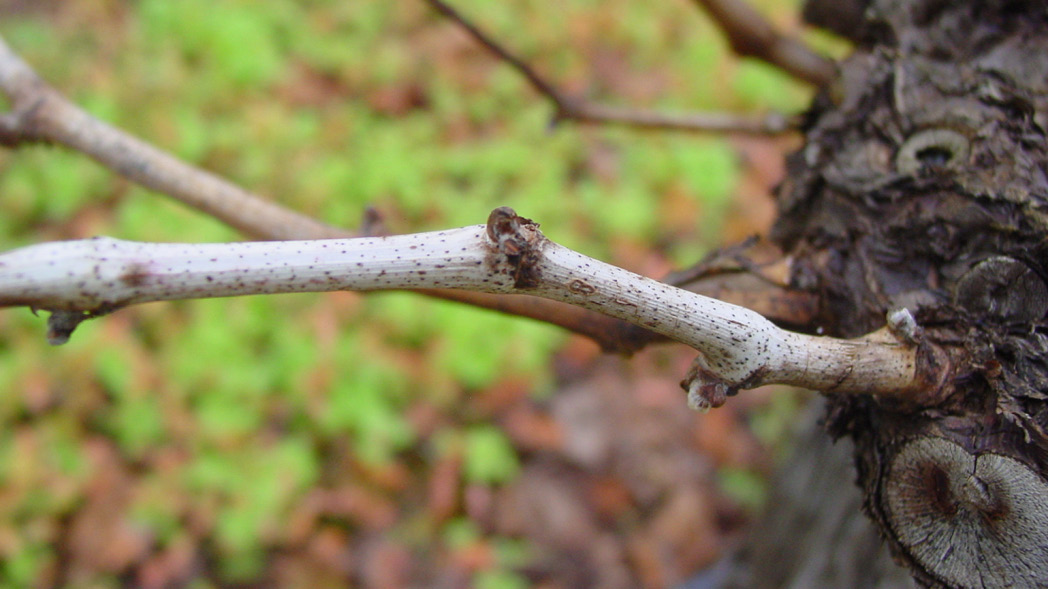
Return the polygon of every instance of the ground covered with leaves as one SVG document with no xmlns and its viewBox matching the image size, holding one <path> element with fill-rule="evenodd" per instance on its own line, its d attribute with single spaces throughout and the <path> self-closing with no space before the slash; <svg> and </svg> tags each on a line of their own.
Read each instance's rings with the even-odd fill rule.
<svg viewBox="0 0 1048 589">
<path fill-rule="evenodd" d="M 717 561 L 762 501 L 764 482 L 787 424 L 793 397 L 754 392 L 706 416 L 689 413 L 677 384 L 693 354 L 676 346 L 649 350 L 627 360 L 600 355 L 595 345 L 547 326 L 411 295 L 338 293 L 151 304 L 87 323 L 61 349 L 46 346 L 43 321 L 23 309 L 0 312 L 0 582 L 5 586 L 217 586 L 666 587 Z M 739 240 L 769 225 L 774 208 L 768 195 L 790 142 L 549 125 L 551 109 L 523 80 L 418 1 L 79 0 L 67 2 L 0 2 L 0 34 L 50 82 L 97 116 L 253 190 L 336 225 L 356 227 L 369 204 L 380 210 L 392 232 L 422 231 L 483 222 L 491 208 L 505 204 L 540 222 L 547 236 L 585 253 L 654 277 L 695 261 L 717 244 Z M 611 103 L 677 110 L 800 111 L 809 95 L 769 66 L 734 60 L 712 24 L 689 2 L 646 3 L 627 0 L 497 3 L 461 0 L 458 6 L 574 94 Z M 81 155 L 41 145 L 0 153 L 0 248 L 95 235 L 154 241 L 225 241 L 239 239 L 233 230 L 120 179 Z M 795 6 L 769 1 L 757 5 L 784 29 L 795 26 Z"/>
</svg>

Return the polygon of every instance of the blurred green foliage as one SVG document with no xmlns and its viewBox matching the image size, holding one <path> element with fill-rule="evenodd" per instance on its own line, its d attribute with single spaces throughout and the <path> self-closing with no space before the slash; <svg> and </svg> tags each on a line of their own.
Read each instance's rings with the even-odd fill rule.
<svg viewBox="0 0 1048 589">
<path fill-rule="evenodd" d="M 147 0 L 130 3 L 78 1 L 2 18 L 0 33 L 42 76 L 98 116 L 220 175 L 336 225 L 355 226 L 367 204 L 383 210 L 395 231 L 426 230 L 482 222 L 491 207 L 506 204 L 541 222 L 548 236 L 613 263 L 617 247 L 660 240 L 660 195 L 674 188 L 701 205 L 703 216 L 683 238 L 690 260 L 716 242 L 741 165 L 727 140 L 575 127 L 548 129 L 550 108 L 518 75 L 479 52 L 460 60 L 463 44 L 417 1 Z M 538 395 L 553 385 L 548 360 L 565 335 L 547 326 L 403 294 L 368 297 L 301 295 L 147 305 L 86 323 L 63 348 L 46 348 L 43 321 L 20 309 L 0 314 L 0 585 L 29 586 L 55 561 L 56 521 L 94 498 L 86 481 L 105 464 L 88 441 L 108 438 L 138 471 L 129 509 L 135 528 L 161 547 L 202 530 L 211 535 L 226 580 L 250 580 L 265 565 L 265 550 L 281 543 L 290 514 L 312 486 L 332 482 L 332 470 L 382 468 L 409 453 L 428 454 L 436 441 L 420 437 L 406 410 L 421 399 L 446 411 L 467 484 L 500 485 L 516 476 L 520 460 L 505 434 L 479 417 L 455 411 L 470 394 L 523 378 Z M 455 3 L 555 77 L 584 88 L 593 99 L 679 109 L 800 109 L 807 96 L 785 77 L 758 64 L 731 64 L 726 46 L 688 5 L 630 2 L 500 3 L 461 0 Z M 238 239 L 234 232 L 163 197 L 130 185 L 81 155 L 50 147 L 28 147 L 0 153 L 0 245 L 5 249 L 41 240 L 102 234 L 140 240 L 219 241 Z M 600 83 L 579 47 L 595 44 L 609 55 L 626 56 L 618 68 L 638 78 L 652 66 L 668 73 L 659 87 L 622 97 L 623 81 Z M 521 588 L 526 582 L 511 570 L 527 560 L 527 547 L 496 537 L 497 567 L 477 573 L 476 587 Z M 460 544 L 481 534 L 466 521 L 444 528 L 445 543 Z M 725 474 L 724 484 L 747 498 L 759 493 L 744 473 Z"/>
<path fill-rule="evenodd" d="M 757 512 L 764 504 L 768 491 L 766 479 L 759 473 L 751 470 L 729 467 L 724 467 L 718 473 L 717 478 L 722 491 L 741 505 L 752 512 Z"/>
</svg>

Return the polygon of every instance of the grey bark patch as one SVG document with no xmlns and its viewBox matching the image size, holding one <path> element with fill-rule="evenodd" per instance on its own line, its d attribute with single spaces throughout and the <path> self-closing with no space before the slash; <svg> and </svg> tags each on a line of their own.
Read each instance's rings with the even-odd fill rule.
<svg viewBox="0 0 1048 589">
<path fill-rule="evenodd" d="M 1029 267 L 1020 261 L 1003 256 L 994 256 L 978 263 L 959 280 L 955 293 L 955 297 L 958 304 L 974 312 L 983 313 L 1012 321 L 1029 322 L 1042 318 L 1048 310 L 1048 287 L 1040 277 Z"/>
</svg>

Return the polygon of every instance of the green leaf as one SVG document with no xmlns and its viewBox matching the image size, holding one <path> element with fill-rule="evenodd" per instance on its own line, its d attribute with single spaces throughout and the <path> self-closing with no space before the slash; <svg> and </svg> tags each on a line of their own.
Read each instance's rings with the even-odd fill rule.
<svg viewBox="0 0 1048 589">
<path fill-rule="evenodd" d="M 762 107 L 779 111 L 784 113 L 797 112 L 806 107 L 811 94 L 787 73 L 772 65 L 756 60 L 743 60 L 738 65 L 733 84 L 734 93 L 741 101 L 744 107 L 751 110 Z"/>
<path fill-rule="evenodd" d="M 752 512 L 758 511 L 765 503 L 768 489 L 765 478 L 753 471 L 738 468 L 726 467 L 719 471 L 717 477 L 718 483 L 723 492 Z"/>
<path fill-rule="evenodd" d="M 498 569 L 478 572 L 474 578 L 474 586 L 478 589 L 526 589 L 532 585 L 526 578 L 519 574 L 509 571 Z"/>
<path fill-rule="evenodd" d="M 109 421 L 109 428 L 124 451 L 133 456 L 139 457 L 150 448 L 154 446 L 164 439 L 166 431 L 164 426 L 163 419 L 155 400 L 147 398 L 133 398 L 120 401 L 114 410 Z"/>
<path fill-rule="evenodd" d="M 240 395 L 230 394 L 222 389 L 214 389 L 201 395 L 196 408 L 196 414 L 203 433 L 207 439 L 229 439 L 241 438 L 258 429 L 261 424 L 262 416 L 260 410 L 252 404 L 245 401 Z"/>
<path fill-rule="evenodd" d="M 509 440 L 501 430 L 489 425 L 482 425 L 471 428 L 466 434 L 465 439 L 466 450 L 464 467 L 466 480 L 472 483 L 491 484 L 498 484 L 507 482 L 515 477 L 520 469 L 519 460 Z"/>
<path fill-rule="evenodd" d="M 396 391 L 403 388 L 403 377 L 395 372 L 364 364 L 360 366 L 353 379 L 340 379 L 333 390 L 328 392 L 328 407 L 322 416 L 324 430 L 330 433 L 346 432 L 353 436 L 355 453 L 365 461 L 376 463 L 388 462 L 394 453 L 406 447 L 414 438 L 414 431 L 403 415 L 403 411 Z"/>
<path fill-rule="evenodd" d="M 443 540 L 446 545 L 453 549 L 460 549 L 481 540 L 481 535 L 480 531 L 472 520 L 462 517 L 452 519 L 443 526 L 442 533 Z"/>
<path fill-rule="evenodd" d="M 32 543 L 23 540 L 10 555 L 5 558 L 0 564 L 1 577 L 7 586 L 14 587 L 30 587 L 35 585 L 40 572 L 48 562 L 54 560 L 54 555 L 48 545 L 41 543 Z"/>
</svg>

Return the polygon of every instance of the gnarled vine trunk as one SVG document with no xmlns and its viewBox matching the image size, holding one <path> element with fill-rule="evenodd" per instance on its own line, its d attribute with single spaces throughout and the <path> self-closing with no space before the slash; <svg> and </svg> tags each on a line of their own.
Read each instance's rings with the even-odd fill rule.
<svg viewBox="0 0 1048 589">
<path fill-rule="evenodd" d="M 820 293 L 823 304 L 816 328 L 830 335 L 853 337 L 882 325 L 887 311 L 902 307 L 912 311 L 921 329 L 915 338 L 946 352 L 930 361 L 949 364 L 940 400 L 929 406 L 844 395 L 829 397 L 826 424 L 833 436 L 852 438 L 863 510 L 874 520 L 896 561 L 910 569 L 919 585 L 934 587 L 1048 587 L 1048 339 L 1045 335 L 1048 205 L 1048 11 L 1044 2 L 883 0 L 869 3 L 863 24 L 846 31 L 860 41 L 856 53 L 842 64 L 839 80 L 823 92 L 809 115 L 805 147 L 789 159 L 786 183 L 780 188 L 780 218 L 772 235 L 793 259 L 792 284 Z M 803 566 L 771 571 L 766 564 L 778 560 L 757 541 L 750 547 L 756 586 L 803 586 Z M 773 502 L 766 525 L 797 529 L 798 548 L 805 544 L 804 529 L 842 530 L 820 524 Z M 824 551 L 868 551 L 867 538 L 859 534 L 837 546 L 813 541 L 805 559 L 832 570 L 834 559 Z M 836 494 L 842 485 L 823 480 L 808 493 Z M 862 586 L 879 586 L 878 567 L 871 566 Z M 855 577 L 826 575 L 819 584 L 852 583 Z M 840 517 L 831 500 L 819 518 Z M 820 461 L 825 454 L 815 452 L 801 458 Z M 787 542 L 781 529 L 772 536 Z"/>
</svg>

